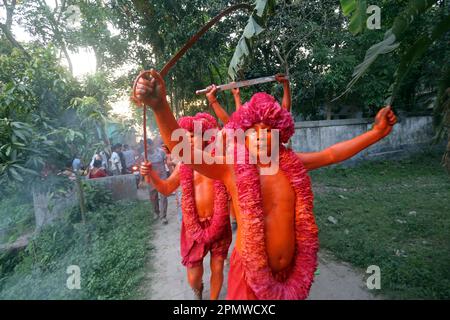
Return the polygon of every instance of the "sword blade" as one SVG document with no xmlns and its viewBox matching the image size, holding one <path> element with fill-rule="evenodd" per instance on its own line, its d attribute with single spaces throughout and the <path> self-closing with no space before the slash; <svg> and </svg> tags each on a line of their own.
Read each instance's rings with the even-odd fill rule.
<svg viewBox="0 0 450 320">
<path fill-rule="evenodd" d="M 218 92 L 235 88 L 245 87 L 254 85 L 276 81 L 275 76 L 266 76 L 268 77 L 264 77 L 247 80 L 232 83 L 224 84 L 217 86 Z M 208 91 L 206 88 L 204 89 L 195 91 L 197 95 L 204 94 Z"/>
</svg>

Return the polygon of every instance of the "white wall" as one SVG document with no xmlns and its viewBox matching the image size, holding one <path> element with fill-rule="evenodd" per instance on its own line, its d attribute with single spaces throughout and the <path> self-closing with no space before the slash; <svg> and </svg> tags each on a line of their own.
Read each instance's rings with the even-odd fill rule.
<svg viewBox="0 0 450 320">
<path fill-rule="evenodd" d="M 423 150 L 431 145 L 434 134 L 431 116 L 419 116 L 400 119 L 389 136 L 361 152 L 346 163 L 366 159 L 371 159 L 402 156 Z M 309 152 L 322 150 L 336 143 L 350 139 L 371 129 L 373 123 L 373 119 L 346 119 L 344 120 L 308 121 L 295 123 L 295 133 L 292 139 L 292 146 L 295 151 L 300 152 Z"/>
</svg>

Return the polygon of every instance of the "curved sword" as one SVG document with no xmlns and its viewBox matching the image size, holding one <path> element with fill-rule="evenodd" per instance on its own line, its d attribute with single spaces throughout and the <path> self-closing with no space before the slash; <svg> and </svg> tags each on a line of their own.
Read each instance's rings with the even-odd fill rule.
<svg viewBox="0 0 450 320">
<path fill-rule="evenodd" d="M 210 20 L 207 24 L 202 27 L 195 35 L 191 37 L 185 45 L 169 60 L 161 70 L 160 73 L 162 77 L 166 76 L 168 72 L 185 53 L 197 42 L 200 37 L 204 34 L 222 18 L 227 15 L 235 11 L 242 9 L 253 10 L 252 6 L 248 4 L 238 4 L 229 7 Z M 141 104 L 137 99 L 134 94 L 136 89 L 137 84 L 140 78 L 145 76 L 150 73 L 150 70 L 145 70 L 140 73 L 135 80 L 133 85 L 133 89 L 131 98 L 139 107 Z M 144 158 L 147 163 L 147 145 L 146 122 L 146 107 L 147 106 L 143 105 L 143 114 L 144 146 Z"/>
</svg>

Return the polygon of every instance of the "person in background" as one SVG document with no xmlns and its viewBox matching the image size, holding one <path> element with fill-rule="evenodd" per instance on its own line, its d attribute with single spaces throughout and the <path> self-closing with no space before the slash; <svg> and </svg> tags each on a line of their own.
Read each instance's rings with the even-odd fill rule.
<svg viewBox="0 0 450 320">
<path fill-rule="evenodd" d="M 75 155 L 72 161 L 72 168 L 74 172 L 76 172 L 83 169 L 83 165 L 81 160 L 78 155 Z"/>
<path fill-rule="evenodd" d="M 93 168 L 94 169 L 90 170 L 88 178 L 91 179 L 106 177 L 107 176 L 106 172 L 104 168 L 102 168 L 102 162 L 100 159 L 96 159 L 93 164 Z"/>
<path fill-rule="evenodd" d="M 165 152 L 166 156 L 165 167 L 168 174 L 169 177 L 170 175 L 174 170 L 178 161 L 176 161 L 172 158 L 169 150 L 165 144 L 164 143 L 161 147 L 161 149 Z"/>
<path fill-rule="evenodd" d="M 125 161 L 125 166 L 127 173 L 131 173 L 133 165 L 135 165 L 135 154 L 133 150 L 126 144 L 125 143 L 124 148 L 123 154 Z"/>
<path fill-rule="evenodd" d="M 96 160 L 100 160 L 101 162 L 101 167 L 106 171 L 108 168 L 108 162 L 106 153 L 103 151 L 99 151 L 101 152 L 96 152 L 93 156 L 89 166 L 89 169 L 93 169 L 94 167 L 94 161 Z"/>
<path fill-rule="evenodd" d="M 92 170 L 94 167 L 94 163 L 96 160 L 100 160 L 100 162 L 102 161 L 102 157 L 100 156 L 98 152 L 96 152 L 93 156 L 91 161 L 89 165 L 89 169 Z"/>
<path fill-rule="evenodd" d="M 133 152 L 134 161 L 136 165 L 137 164 L 141 162 L 142 161 L 141 157 L 143 152 L 139 152 L 139 145 L 135 145 L 131 148 Z"/>
<path fill-rule="evenodd" d="M 140 144 L 138 143 L 133 147 L 135 162 L 139 169 L 141 163 L 144 161 L 144 156 L 143 158 L 144 152 L 145 151 L 140 152 L 141 148 Z M 142 176 L 140 174 L 139 177 L 138 189 L 141 188 L 145 188 L 146 186 L 145 182 Z"/>
<path fill-rule="evenodd" d="M 180 162 L 177 159 L 172 157 L 170 152 L 168 148 L 164 143 L 161 148 L 166 154 L 166 169 L 168 172 L 168 176 L 170 176 L 175 169 L 176 165 Z M 175 192 L 177 211 L 178 219 L 181 224 L 182 221 L 182 210 L 181 206 L 182 196 L 182 192 L 181 187 L 178 187 L 176 191 Z"/>
<path fill-rule="evenodd" d="M 148 159 L 152 164 L 153 170 L 157 172 L 159 177 L 164 180 L 167 179 L 167 172 L 165 168 L 166 156 L 165 152 L 154 143 L 151 139 L 148 139 Z M 154 215 L 155 220 L 160 219 L 163 224 L 167 224 L 168 222 L 166 217 L 167 213 L 168 200 L 166 196 L 159 194 L 155 187 L 151 184 L 149 184 L 149 190 L 150 201 L 152 205 L 153 209 Z"/>
<path fill-rule="evenodd" d="M 72 161 L 68 161 L 65 166 L 64 170 L 63 170 L 56 175 L 60 176 L 63 175 L 70 179 L 71 181 L 75 181 L 76 179 L 76 175 L 73 171 L 73 159 Z"/>
<path fill-rule="evenodd" d="M 108 168 L 108 156 L 106 152 L 104 151 L 100 151 L 99 155 L 100 155 L 102 162 L 102 166 L 105 170 L 105 172 Z"/>
<path fill-rule="evenodd" d="M 121 174 L 126 174 L 127 172 L 126 163 L 125 158 L 123 153 L 124 147 L 121 143 L 120 145 L 120 151 L 118 152 L 121 164 L 122 169 L 121 170 Z"/>
<path fill-rule="evenodd" d="M 115 175 L 120 175 L 122 171 L 122 167 L 121 160 L 119 154 L 121 152 L 121 148 L 122 148 L 121 144 L 115 144 L 113 147 L 111 158 L 110 157 L 111 170 L 114 176 Z"/>
<path fill-rule="evenodd" d="M 141 139 L 137 146 L 139 154 L 143 154 L 144 152 L 144 141 L 145 140 Z"/>
</svg>

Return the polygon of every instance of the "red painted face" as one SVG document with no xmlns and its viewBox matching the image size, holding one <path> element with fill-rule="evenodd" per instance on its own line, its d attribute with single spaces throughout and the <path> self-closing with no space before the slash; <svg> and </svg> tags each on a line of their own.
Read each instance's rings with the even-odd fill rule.
<svg viewBox="0 0 450 320">
<path fill-rule="evenodd" d="M 245 139 L 246 146 L 252 156 L 257 157 L 259 163 L 261 158 L 262 157 L 271 157 L 272 140 L 271 127 L 263 123 L 258 123 L 252 126 L 253 132 L 246 136 L 246 141 Z"/>
</svg>

